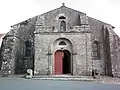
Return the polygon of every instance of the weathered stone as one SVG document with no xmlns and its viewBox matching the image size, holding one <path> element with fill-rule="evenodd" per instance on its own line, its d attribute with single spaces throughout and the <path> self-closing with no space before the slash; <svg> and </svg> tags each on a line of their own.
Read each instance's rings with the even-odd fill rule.
<svg viewBox="0 0 120 90">
<path fill-rule="evenodd" d="M 67 6 L 63 6 L 61 7 L 56 9 L 38 16 L 29 19 L 14 25 L 13 25 L 11 30 L 7 33 L 3 39 L 3 41 L 0 54 L 1 59 L 1 74 L 21 74 L 26 73 L 27 69 L 29 69 L 33 70 L 34 74 L 38 75 L 42 74 L 49 75 L 55 74 L 55 54 L 58 50 L 65 53 L 64 51 L 66 50 L 70 53 L 69 58 L 70 64 L 70 74 L 75 75 L 92 75 L 92 70 L 94 69 L 98 69 L 102 75 L 120 76 L 120 50 L 119 45 L 120 47 L 119 40 L 120 41 L 119 37 L 115 34 L 113 30 L 113 26 L 87 16 L 86 14 L 66 7 Z M 99 50 L 97 49 L 99 56 L 94 56 L 94 43 L 96 40 L 99 44 Z M 64 41 L 67 45 L 59 45 L 60 41 Z"/>
</svg>

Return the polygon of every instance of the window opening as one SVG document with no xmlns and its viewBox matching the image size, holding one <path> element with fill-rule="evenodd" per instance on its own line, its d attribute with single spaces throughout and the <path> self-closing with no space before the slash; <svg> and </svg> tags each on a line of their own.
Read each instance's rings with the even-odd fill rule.
<svg viewBox="0 0 120 90">
<path fill-rule="evenodd" d="M 61 45 L 65 45 L 67 44 L 63 41 L 62 41 L 58 44 Z"/>
<path fill-rule="evenodd" d="M 32 46 L 30 41 L 25 41 L 25 56 L 27 57 L 31 56 L 31 48 Z"/>
</svg>

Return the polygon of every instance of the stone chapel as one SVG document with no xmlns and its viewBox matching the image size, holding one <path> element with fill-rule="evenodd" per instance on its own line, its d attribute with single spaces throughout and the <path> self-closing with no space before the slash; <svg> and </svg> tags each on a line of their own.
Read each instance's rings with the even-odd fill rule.
<svg viewBox="0 0 120 90">
<path fill-rule="evenodd" d="M 76 75 L 92 75 L 92 70 L 93 70 L 97 69 L 100 73 L 102 75 L 116 76 L 120 76 L 120 39 L 117 34 L 113 31 L 114 27 L 114 26 L 90 17 L 86 15 L 87 14 L 67 7 L 63 4 L 62 6 L 58 8 L 42 14 L 34 17 L 30 18 L 29 19 L 19 23 L 11 26 L 11 30 L 3 37 L 3 39 L 0 51 L 0 74 L 6 74 L 10 75 L 15 74 L 25 74 L 27 70 L 28 69 L 32 69 L 34 73 L 34 75 L 58 75 L 67 74 L 75 76 Z"/>
</svg>

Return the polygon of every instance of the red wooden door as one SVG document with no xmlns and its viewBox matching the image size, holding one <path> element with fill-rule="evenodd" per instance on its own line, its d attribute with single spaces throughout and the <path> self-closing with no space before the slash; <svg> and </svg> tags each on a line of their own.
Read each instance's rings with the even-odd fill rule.
<svg viewBox="0 0 120 90">
<path fill-rule="evenodd" d="M 55 54 L 55 62 L 54 60 L 55 69 L 54 70 L 55 74 L 62 74 L 63 72 L 63 62 L 62 58 L 63 60 L 63 55 L 64 55 L 62 51 L 56 51 Z"/>
</svg>

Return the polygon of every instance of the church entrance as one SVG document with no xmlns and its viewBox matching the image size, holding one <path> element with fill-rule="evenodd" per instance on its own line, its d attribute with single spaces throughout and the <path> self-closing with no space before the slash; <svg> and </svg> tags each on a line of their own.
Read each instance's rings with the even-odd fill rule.
<svg viewBox="0 0 120 90">
<path fill-rule="evenodd" d="M 71 74 L 71 56 L 69 51 L 67 50 L 62 50 L 64 51 L 59 50 L 55 52 L 55 57 L 54 66 L 55 64 L 54 68 L 55 74 Z"/>
</svg>

